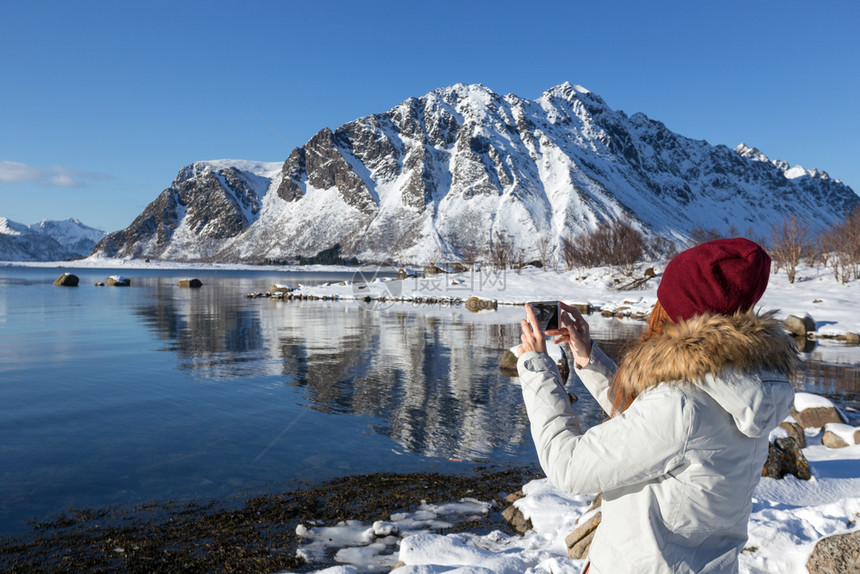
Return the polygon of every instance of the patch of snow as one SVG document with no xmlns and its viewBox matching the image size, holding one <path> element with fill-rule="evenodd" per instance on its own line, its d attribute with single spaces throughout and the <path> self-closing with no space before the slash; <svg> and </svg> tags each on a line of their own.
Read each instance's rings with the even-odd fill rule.
<svg viewBox="0 0 860 574">
<path fill-rule="evenodd" d="M 785 438 L 789 437 L 787 430 L 781 427 L 777 427 L 769 433 L 768 442 L 771 443 L 775 442 L 776 439 L 781 438 Z"/>
<path fill-rule="evenodd" d="M 795 400 L 794 405 L 796 411 L 801 412 L 808 409 L 815 408 L 832 408 L 835 406 L 833 402 L 826 398 L 815 394 L 803 392 L 799 392 L 795 394 Z"/>
<path fill-rule="evenodd" d="M 796 178 L 810 175 L 810 172 L 804 168 L 800 166 L 795 166 L 788 169 L 783 173 L 787 179 L 796 179 Z"/>
<path fill-rule="evenodd" d="M 280 173 L 284 162 L 267 162 L 247 160 L 229 159 L 222 159 L 218 160 L 208 160 L 196 162 L 198 164 L 204 164 L 210 166 L 215 170 L 219 169 L 234 168 L 238 170 L 250 173 L 264 178 L 271 179 Z"/>
</svg>

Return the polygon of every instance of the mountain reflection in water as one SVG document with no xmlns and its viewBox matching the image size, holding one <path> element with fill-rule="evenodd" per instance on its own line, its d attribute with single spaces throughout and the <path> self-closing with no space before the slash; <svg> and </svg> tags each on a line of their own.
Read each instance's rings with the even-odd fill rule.
<svg viewBox="0 0 860 574">
<path fill-rule="evenodd" d="M 173 285 L 159 285 L 152 305 L 137 309 L 146 324 L 166 342 L 165 349 L 178 355 L 178 369 L 193 371 L 196 376 L 223 380 L 252 375 L 284 375 L 284 383 L 302 390 L 308 408 L 325 413 L 374 417 L 373 430 L 392 439 L 408 451 L 426 456 L 473 460 L 490 459 L 528 449 L 528 424 L 516 380 L 503 375 L 497 368 L 502 352 L 519 342 L 520 306 L 500 306 L 498 311 L 472 313 L 458 306 L 311 301 L 240 300 L 234 289 L 227 294 L 223 285 L 177 297 Z M 810 342 L 802 355 L 805 360 L 797 388 L 825 395 L 846 404 L 853 419 L 859 394 L 857 366 L 829 363 L 819 347 Z M 589 315 L 593 335 L 610 356 L 618 356 L 641 333 L 644 323 Z M 599 423 L 605 415 L 573 376 L 568 386 L 580 399 L 575 405 L 583 428 Z"/>
<path fill-rule="evenodd" d="M 177 354 L 180 369 L 193 371 L 197 377 L 235 379 L 251 374 L 284 375 L 284 383 L 303 390 L 307 408 L 331 414 L 374 417 L 373 430 L 396 441 L 405 450 L 426 456 L 473 460 L 490 459 L 529 451 L 528 423 L 516 378 L 505 377 L 497 367 L 504 350 L 518 343 L 521 307 L 501 307 L 499 311 L 472 313 L 461 307 L 366 304 L 354 302 L 248 300 L 238 299 L 231 305 L 217 287 L 183 297 L 157 296 L 136 311 L 165 343 L 165 349 Z M 642 327 L 639 323 L 599 318 L 594 334 L 612 334 L 607 348 L 614 350 L 619 337 L 636 336 Z M 585 397 L 577 404 L 584 426 L 596 423 L 603 417 L 595 402 Z"/>
</svg>

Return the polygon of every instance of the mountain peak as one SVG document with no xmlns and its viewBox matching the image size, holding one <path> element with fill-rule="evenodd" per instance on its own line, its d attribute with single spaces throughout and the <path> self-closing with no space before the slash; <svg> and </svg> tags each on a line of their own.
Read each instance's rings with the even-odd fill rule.
<svg viewBox="0 0 860 574">
<path fill-rule="evenodd" d="M 644 233 L 684 239 L 695 228 L 765 228 L 788 215 L 802 212 L 815 229 L 833 223 L 860 200 L 849 188 L 816 172 L 796 171 L 743 144 L 734 150 L 681 136 L 641 113 L 630 117 L 609 107 L 597 94 L 567 81 L 530 100 L 513 95 L 500 96 L 482 84 L 457 84 L 408 99 L 389 110 L 356 119 L 332 130 L 325 127 L 279 165 L 231 160 L 198 162 L 199 178 L 193 168 L 183 173 L 127 229 L 109 235 L 95 250 L 105 256 L 208 261 L 282 261 L 311 256 L 337 246 L 342 256 L 368 261 L 413 263 L 486 257 L 496 238 L 503 233 L 526 261 L 538 258 L 542 247 L 560 257 L 563 240 L 597 229 L 607 221 L 627 216 Z"/>
<path fill-rule="evenodd" d="M 792 167 L 789 163 L 783 160 L 771 160 L 762 152 L 755 147 L 751 147 L 742 142 L 736 147 L 734 151 L 744 158 L 759 162 L 770 163 L 783 173 L 787 179 L 795 179 L 803 177 L 807 177 L 824 180 L 829 180 L 831 176 L 825 171 L 820 171 L 816 168 L 809 170 L 800 165 L 796 165 Z M 835 182 L 841 184 L 841 181 L 837 179 Z"/>
<path fill-rule="evenodd" d="M 770 162 L 768 157 L 755 147 L 751 147 L 742 142 L 733 150 L 741 156 L 754 161 L 766 162 Z"/>
</svg>

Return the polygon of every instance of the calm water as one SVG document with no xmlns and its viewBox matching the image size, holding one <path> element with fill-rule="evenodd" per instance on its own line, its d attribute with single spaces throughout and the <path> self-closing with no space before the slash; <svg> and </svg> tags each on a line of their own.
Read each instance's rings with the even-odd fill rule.
<svg viewBox="0 0 860 574">
<path fill-rule="evenodd" d="M 221 498 L 282 487 L 295 479 L 315 480 L 340 475 L 378 471 L 459 470 L 476 461 L 536 463 L 518 385 L 497 370 L 501 351 L 517 343 L 521 307 L 502 307 L 496 312 L 471 313 L 462 308 L 401 304 L 384 307 L 351 302 L 290 302 L 244 298 L 245 292 L 264 291 L 274 282 L 310 284 L 352 278 L 352 274 L 293 274 L 240 271 L 192 272 L 205 283 L 200 290 L 181 289 L 175 285 L 188 271 L 125 271 L 133 286 L 126 288 L 93 286 L 117 270 L 71 270 L 81 278 L 80 288 L 58 288 L 51 285 L 62 269 L 0 268 L 0 534 L 23 530 L 28 520 L 54 514 L 66 508 L 134 504 L 151 501 Z M 803 387 L 839 399 L 844 406 L 857 407 L 859 350 L 833 345 L 812 350 Z M 592 332 L 612 352 L 642 329 L 642 323 L 591 316 Z M 581 400 L 575 405 L 585 426 L 602 419 L 594 401 L 575 389 Z"/>
</svg>

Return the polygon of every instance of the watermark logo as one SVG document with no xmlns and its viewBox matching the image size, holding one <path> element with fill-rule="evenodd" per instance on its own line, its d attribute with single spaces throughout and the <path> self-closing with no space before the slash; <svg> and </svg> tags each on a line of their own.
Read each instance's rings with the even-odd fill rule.
<svg viewBox="0 0 860 574">
<path fill-rule="evenodd" d="M 416 306 L 421 305 L 429 305 L 458 306 L 468 299 L 491 296 L 506 289 L 506 269 L 479 268 L 414 275 L 400 275 L 392 277 L 390 268 L 367 266 L 359 269 L 354 273 L 352 280 L 352 294 L 357 300 L 365 302 L 375 309 L 386 309 L 400 301 L 412 303 Z"/>
<path fill-rule="evenodd" d="M 353 275 L 351 285 L 353 294 L 355 298 L 372 304 L 376 308 L 386 308 L 391 306 L 395 300 L 401 297 L 402 291 L 402 281 L 396 280 L 390 276 L 390 271 L 385 271 L 381 266 L 365 266 L 358 269 Z"/>
<path fill-rule="evenodd" d="M 481 268 L 462 271 L 429 275 L 414 278 L 414 290 L 421 295 L 430 295 L 458 297 L 462 295 L 466 296 L 483 293 L 485 290 L 504 291 L 506 287 L 506 274 L 504 269 L 496 269 Z"/>
</svg>

